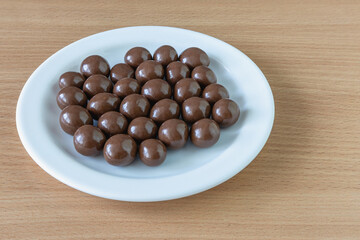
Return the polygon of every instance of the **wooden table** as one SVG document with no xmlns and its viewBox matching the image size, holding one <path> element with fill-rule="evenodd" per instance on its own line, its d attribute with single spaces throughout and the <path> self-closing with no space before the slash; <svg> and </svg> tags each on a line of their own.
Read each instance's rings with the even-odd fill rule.
<svg viewBox="0 0 360 240">
<path fill-rule="evenodd" d="M 205 239 L 360 239 L 360 1 L 278 1 L 175 1 L 172 5 L 167 1 L 128 1 L 124 2 L 76 1 L 62 1 L 60 5 L 54 1 L 1 1 L 0 16 L 0 136 L 0 239 Z M 107 200 L 85 194 L 64 185 L 47 174 L 32 160 L 24 149 L 17 134 L 15 122 L 15 108 L 20 91 L 30 74 L 53 53 L 74 41 L 95 33 L 116 28 L 136 25 L 166 25 L 194 30 L 216 37 L 233 45 L 248 55 L 261 68 L 268 79 L 274 94 L 276 105 L 276 116 L 273 130 L 269 140 L 259 156 L 243 171 L 224 184 L 200 194 L 182 199 L 155 203 L 132 203 Z"/>
</svg>

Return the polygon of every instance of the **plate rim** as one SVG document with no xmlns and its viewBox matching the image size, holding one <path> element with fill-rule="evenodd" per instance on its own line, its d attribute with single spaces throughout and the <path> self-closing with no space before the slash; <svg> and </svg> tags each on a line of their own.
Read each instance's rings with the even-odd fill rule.
<svg viewBox="0 0 360 240">
<path fill-rule="evenodd" d="M 86 193 L 100 197 L 109 199 L 136 202 L 147 202 L 162 201 L 181 198 L 193 195 L 210 189 L 228 180 L 244 169 L 253 161 L 263 148 L 268 140 L 273 127 L 275 116 L 275 104 L 273 94 L 269 83 L 259 67 L 244 53 L 230 44 L 209 35 L 187 29 L 163 26 L 134 26 L 132 27 L 118 28 L 101 32 L 85 37 L 73 42 L 57 51 L 40 64 L 27 80 L 24 85 L 19 96 L 16 108 L 16 125 L 19 137 L 25 149 L 33 160 L 45 171 L 50 175 L 61 182 L 73 188 Z M 261 74 L 264 80 L 266 87 L 271 99 L 271 118 L 268 124 L 266 136 L 258 147 L 256 152 L 244 166 L 227 173 L 227 175 L 216 178 L 218 180 L 194 189 L 183 191 L 179 194 L 168 195 L 167 197 L 130 198 L 122 197 L 118 197 L 115 195 L 94 191 L 81 184 L 77 184 L 63 176 L 46 164 L 46 160 L 42 160 L 33 149 L 24 132 L 21 116 L 21 106 L 24 99 L 24 93 L 28 87 L 30 82 L 34 79 L 38 72 L 42 70 L 45 65 L 58 54 L 81 42 L 99 35 L 129 29 L 136 29 L 134 28 L 169 29 L 179 31 L 184 31 L 207 38 L 211 38 L 219 43 L 224 44 L 231 48 L 252 64 L 254 65 L 259 74 Z M 92 171 L 96 172 L 98 171 L 92 170 Z M 99 173 L 105 175 L 105 173 Z"/>
</svg>

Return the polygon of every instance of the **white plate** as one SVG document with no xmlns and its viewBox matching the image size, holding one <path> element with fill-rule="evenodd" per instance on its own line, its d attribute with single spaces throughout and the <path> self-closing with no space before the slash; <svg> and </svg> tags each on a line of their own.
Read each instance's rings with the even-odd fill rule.
<svg viewBox="0 0 360 240">
<path fill-rule="evenodd" d="M 52 176 L 71 187 L 87 193 L 105 198 L 128 201 L 158 201 L 180 198 L 207 190 L 229 179 L 247 166 L 261 150 L 268 138 L 272 128 L 274 117 L 274 101 L 268 82 L 258 67 L 245 55 L 237 49 L 222 41 L 204 34 L 178 28 L 151 26 L 143 26 L 117 29 L 96 34 L 73 43 L 57 52 L 40 65 L 27 81 L 19 97 L 16 114 L 17 129 L 24 147 L 37 164 Z M 231 99 L 237 102 L 241 110 L 241 116 L 237 123 L 229 128 L 221 130 L 221 136 L 217 144 L 210 148 L 200 149 L 188 143 L 184 149 L 168 151 L 166 160 L 160 167 L 147 167 L 137 159 L 132 165 L 125 167 L 117 167 L 107 164 L 102 155 L 95 158 L 82 156 L 75 151 L 72 142 L 72 137 L 61 130 L 58 119 L 60 111 L 56 103 L 56 95 L 59 90 L 58 78 L 65 71 L 79 71 L 81 61 L 89 55 L 98 54 L 106 58 L 111 66 L 122 61 L 127 50 L 135 46 L 143 46 L 153 53 L 155 49 L 164 44 L 172 45 L 179 54 L 188 47 L 199 47 L 208 53 L 211 61 L 210 68 L 217 74 L 218 82 L 228 89 Z"/>
</svg>

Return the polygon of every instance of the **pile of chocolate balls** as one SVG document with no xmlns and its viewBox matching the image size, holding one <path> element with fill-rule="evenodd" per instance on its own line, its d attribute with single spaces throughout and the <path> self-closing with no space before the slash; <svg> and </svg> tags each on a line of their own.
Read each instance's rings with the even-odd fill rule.
<svg viewBox="0 0 360 240">
<path fill-rule="evenodd" d="M 60 90 L 57 96 L 57 104 L 62 110 L 59 121 L 62 129 L 67 133 L 73 135 L 73 142 L 76 150 L 81 154 L 87 156 L 95 156 L 102 151 L 107 162 L 113 165 L 124 166 L 133 162 L 137 154 L 143 163 L 149 166 L 158 166 L 165 160 L 167 149 L 180 149 L 185 145 L 190 135 L 191 142 L 196 146 L 201 148 L 213 146 L 218 140 L 220 135 L 220 128 L 225 128 L 231 126 L 238 120 L 240 113 L 239 108 L 235 102 L 229 99 L 229 94 L 225 87 L 216 83 L 217 79 L 213 71 L 208 67 L 210 63 L 209 57 L 203 50 L 193 47 L 184 50 L 179 57 L 175 49 L 167 44 L 158 48 L 152 56 L 148 50 L 142 47 L 134 47 L 125 54 L 124 63 L 117 64 L 110 69 L 108 62 L 101 56 L 93 55 L 88 57 L 81 62 L 80 72 L 67 72 L 61 75 L 59 79 Z"/>
</svg>

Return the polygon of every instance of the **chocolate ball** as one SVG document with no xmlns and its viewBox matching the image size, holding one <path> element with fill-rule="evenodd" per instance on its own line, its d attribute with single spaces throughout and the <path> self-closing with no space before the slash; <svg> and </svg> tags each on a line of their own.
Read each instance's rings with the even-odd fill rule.
<svg viewBox="0 0 360 240">
<path fill-rule="evenodd" d="M 158 124 L 160 124 L 164 122 L 169 119 L 178 118 L 179 118 L 180 114 L 180 108 L 176 101 L 175 101 L 171 99 L 163 99 L 155 103 L 150 112 L 150 118 Z"/>
<path fill-rule="evenodd" d="M 203 90 L 202 97 L 205 99 L 212 105 L 220 99 L 229 98 L 229 94 L 226 88 L 223 86 L 219 84 L 214 83 L 209 85 Z"/>
<path fill-rule="evenodd" d="M 148 114 L 150 110 L 150 104 L 146 97 L 143 96 L 139 94 L 131 94 L 123 99 L 120 106 L 120 112 L 129 120 L 131 120 L 138 117 L 146 117 Z"/>
<path fill-rule="evenodd" d="M 57 103 L 60 108 L 63 109 L 68 106 L 71 105 L 79 105 L 85 107 L 87 102 L 87 98 L 85 94 L 82 90 L 78 88 L 73 86 L 68 86 L 70 87 L 66 87 L 60 90 L 57 96 Z"/>
<path fill-rule="evenodd" d="M 178 57 L 178 55 L 175 49 L 172 47 L 168 45 L 164 45 L 160 47 L 159 47 L 154 53 L 153 57 L 154 61 L 158 62 L 164 66 L 165 67 L 170 63 L 174 61 L 177 61 Z"/>
<path fill-rule="evenodd" d="M 128 135 L 124 134 L 118 134 L 111 137 L 107 140 L 105 144 L 103 153 L 105 159 L 109 164 L 119 166 L 124 166 L 128 165 L 134 161 L 136 156 L 137 149 L 137 145 L 135 141 Z"/>
<path fill-rule="evenodd" d="M 189 78 L 190 76 L 190 71 L 187 65 L 177 61 L 178 62 L 173 62 L 169 64 L 166 68 L 166 79 L 169 83 L 172 87 L 173 86 L 180 80 L 184 78 Z"/>
<path fill-rule="evenodd" d="M 104 75 L 98 74 L 94 74 L 96 75 L 92 75 L 84 82 L 83 89 L 83 90 L 89 99 L 96 95 L 96 94 L 106 92 L 112 92 L 113 86 L 112 82 L 106 77 Z"/>
<path fill-rule="evenodd" d="M 98 93 L 98 94 L 91 98 L 87 105 L 87 108 L 89 112 L 90 112 L 94 119 L 97 119 L 103 114 L 110 111 L 116 111 L 119 107 L 120 103 L 120 99 L 115 95 L 111 93 Z"/>
<path fill-rule="evenodd" d="M 129 95 L 136 93 L 140 93 L 141 87 L 139 83 L 136 79 L 130 78 L 121 78 L 123 79 L 118 80 L 113 89 L 113 93 L 117 95 L 118 97 L 123 98 L 124 98 Z"/>
<path fill-rule="evenodd" d="M 195 47 L 191 47 L 183 51 L 179 58 L 181 62 L 185 64 L 191 69 L 201 65 L 207 66 L 210 64 L 210 60 L 208 56 L 204 51 L 200 49 Z"/>
<path fill-rule="evenodd" d="M 200 96 L 201 92 L 201 88 L 197 81 L 191 78 L 186 78 L 179 81 L 175 84 L 174 91 L 174 99 L 180 104 L 185 100 L 191 97 L 198 96 Z"/>
<path fill-rule="evenodd" d="M 101 74 L 107 76 L 109 75 L 110 69 L 108 62 L 102 57 L 98 55 L 93 55 L 84 59 L 82 63 L 81 64 L 80 70 L 82 74 L 86 77 L 88 77 L 95 74 Z"/>
<path fill-rule="evenodd" d="M 127 130 L 128 124 L 127 120 L 121 113 L 113 111 L 109 111 L 111 112 L 107 112 L 102 115 L 101 116 L 98 121 L 98 128 L 102 130 L 108 138 L 109 137 L 118 134 L 125 133 Z"/>
<path fill-rule="evenodd" d="M 193 123 L 203 118 L 208 118 L 210 115 L 211 108 L 209 103 L 204 99 L 199 97 L 192 97 L 190 98 L 185 100 L 182 105 L 182 116 L 185 121 L 189 123 Z"/>
<path fill-rule="evenodd" d="M 94 156 L 99 154 L 105 144 L 106 138 L 105 136 L 100 129 L 94 126 L 90 125 L 84 125 L 77 130 L 74 135 L 73 142 L 76 150 L 81 154 L 87 156 Z"/>
<path fill-rule="evenodd" d="M 131 49 L 125 54 L 125 55 L 124 59 L 125 63 L 129 65 L 134 68 L 138 67 L 141 63 L 147 60 L 151 60 L 152 58 L 150 52 L 146 49 L 142 47 L 135 47 Z"/>
<path fill-rule="evenodd" d="M 85 79 L 82 74 L 81 74 L 77 72 L 66 72 L 60 76 L 59 81 L 59 86 L 60 88 L 64 88 L 70 86 L 74 86 L 80 88 L 82 88 Z"/>
<path fill-rule="evenodd" d="M 140 142 L 147 139 L 156 137 L 157 131 L 157 127 L 153 120 L 149 118 L 143 117 L 139 117 L 134 119 L 130 122 L 130 123 L 128 127 L 128 132 L 127 130 L 128 135 L 135 139 L 136 141 Z"/>
<path fill-rule="evenodd" d="M 165 80 L 161 79 L 153 79 L 148 81 L 143 85 L 141 93 L 144 96 L 151 102 L 153 103 L 165 98 L 170 98 L 172 94 L 172 91 L 170 86 Z"/>
<path fill-rule="evenodd" d="M 147 139 L 140 144 L 139 149 L 139 155 L 140 159 L 145 165 L 150 166 L 157 166 L 163 163 L 166 157 L 166 153 L 167 151 L 165 145 L 160 141 L 156 139 Z"/>
<path fill-rule="evenodd" d="M 134 78 L 134 71 L 132 67 L 127 64 L 123 63 L 119 63 L 119 64 L 114 65 L 110 72 L 110 78 L 111 80 L 114 84 L 121 79 L 126 78 Z"/>
<path fill-rule="evenodd" d="M 203 148 L 209 147 L 215 144 L 218 140 L 220 136 L 220 129 L 218 125 L 215 121 L 211 119 L 206 118 L 204 119 L 199 120 L 192 125 L 191 130 L 190 137 L 193 144 L 198 147 Z"/>
<path fill-rule="evenodd" d="M 135 74 L 136 78 L 139 82 L 142 85 L 149 80 L 154 79 L 160 78 L 160 79 L 164 77 L 164 71 L 163 66 L 159 63 L 152 60 L 148 60 L 143 62 L 137 67 Z"/>
<path fill-rule="evenodd" d="M 178 149 L 183 147 L 186 143 L 188 138 L 189 132 L 187 124 L 182 120 L 178 119 L 170 119 L 166 121 L 160 126 L 158 133 L 158 137 L 165 145 L 171 149 Z"/>
<path fill-rule="evenodd" d="M 211 69 L 205 66 L 198 66 L 194 68 L 192 72 L 191 77 L 199 83 L 202 88 L 203 86 L 203 88 L 210 84 L 216 83 L 217 81 L 216 75 L 214 73 Z"/>
<path fill-rule="evenodd" d="M 84 125 L 91 125 L 93 124 L 93 120 L 89 112 L 84 108 L 80 106 L 76 105 L 70 105 L 62 110 L 59 120 L 61 128 L 67 133 L 71 135 L 73 135 L 78 128 Z"/>
<path fill-rule="evenodd" d="M 233 101 L 229 99 L 221 99 L 215 103 L 212 110 L 212 118 L 219 124 L 221 128 L 225 128 L 231 126 L 236 123 L 239 118 L 240 114 L 240 110 L 237 104 Z"/>
</svg>

